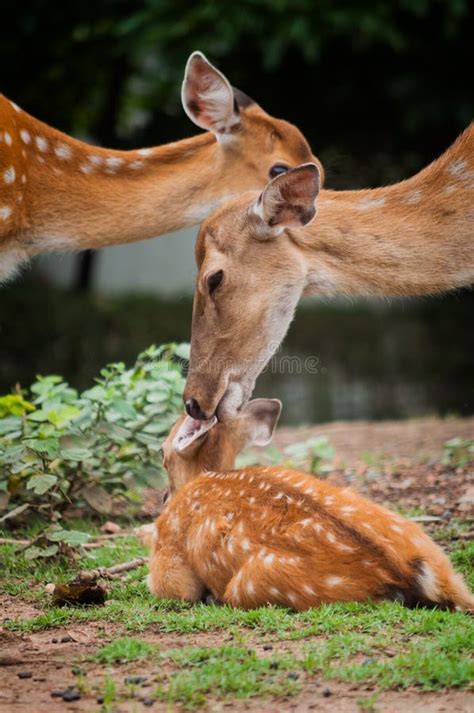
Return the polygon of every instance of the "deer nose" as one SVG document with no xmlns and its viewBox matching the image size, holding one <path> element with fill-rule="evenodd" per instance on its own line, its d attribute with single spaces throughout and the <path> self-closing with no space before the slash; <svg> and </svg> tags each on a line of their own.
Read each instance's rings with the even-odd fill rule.
<svg viewBox="0 0 474 713">
<path fill-rule="evenodd" d="M 202 421 L 206 420 L 206 416 L 200 407 L 198 402 L 193 398 L 189 398 L 185 403 L 185 408 L 188 415 L 192 418 L 196 420 L 202 420 Z"/>
</svg>

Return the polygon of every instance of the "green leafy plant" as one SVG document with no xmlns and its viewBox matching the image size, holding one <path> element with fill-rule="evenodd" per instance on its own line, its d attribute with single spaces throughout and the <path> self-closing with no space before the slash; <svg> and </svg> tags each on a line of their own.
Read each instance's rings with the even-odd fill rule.
<svg viewBox="0 0 474 713">
<path fill-rule="evenodd" d="M 18 392 L 0 398 L 0 509 L 4 512 L 0 519 L 6 525 L 25 513 L 35 512 L 50 522 L 29 550 L 30 557 L 55 555 L 63 546 L 73 547 L 84 543 L 88 536 L 83 533 L 67 530 L 59 523 L 65 511 L 73 504 L 105 515 L 111 511 L 114 499 L 118 497 L 130 502 L 136 500 L 136 488 L 162 482 L 165 476 L 158 453 L 163 439 L 181 410 L 181 397 L 184 381 L 179 360 L 188 358 L 188 345 L 170 344 L 151 348 L 140 354 L 131 370 L 122 363 L 112 364 L 102 369 L 93 387 L 79 394 L 58 376 L 38 377 L 27 394 Z"/>
</svg>

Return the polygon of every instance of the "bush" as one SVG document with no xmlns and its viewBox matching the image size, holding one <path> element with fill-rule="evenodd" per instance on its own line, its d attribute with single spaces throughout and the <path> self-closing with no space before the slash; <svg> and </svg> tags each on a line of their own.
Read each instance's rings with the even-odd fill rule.
<svg viewBox="0 0 474 713">
<path fill-rule="evenodd" d="M 23 513 L 38 513 L 54 524 L 47 529 L 48 555 L 58 550 L 55 543 L 80 544 L 82 534 L 64 530 L 59 524 L 65 510 L 72 506 L 86 507 L 103 514 L 110 512 L 114 496 L 119 495 L 131 502 L 137 499 L 136 488 L 162 482 L 165 476 L 159 455 L 162 440 L 181 411 L 184 380 L 179 360 L 188 358 L 188 345 L 169 344 L 161 347 L 151 347 L 140 355 L 132 369 L 126 369 L 123 363 L 111 364 L 102 370 L 93 387 L 81 393 L 72 388 L 58 376 L 38 377 L 27 393 L 20 391 L 0 398 L 0 509 L 7 512 L 0 517 L 0 523 L 10 524 Z"/>
</svg>

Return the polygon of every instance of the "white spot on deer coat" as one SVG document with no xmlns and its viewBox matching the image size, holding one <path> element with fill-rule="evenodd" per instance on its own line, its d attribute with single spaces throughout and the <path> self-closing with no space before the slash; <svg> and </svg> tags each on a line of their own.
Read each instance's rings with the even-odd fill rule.
<svg viewBox="0 0 474 713">
<path fill-rule="evenodd" d="M 338 576 L 330 576 L 325 579 L 327 586 L 332 587 L 338 586 L 339 585 L 343 583 L 343 578 Z"/>
<path fill-rule="evenodd" d="M 79 166 L 79 170 L 83 173 L 86 174 L 90 174 L 93 170 L 93 166 L 89 164 L 82 164 Z"/>
<path fill-rule="evenodd" d="M 27 130 L 23 129 L 21 130 L 20 131 L 20 137 L 24 144 L 29 144 L 31 140 L 31 136 L 29 132 Z"/>
<path fill-rule="evenodd" d="M 372 198 L 368 197 L 361 200 L 355 207 L 359 210 L 364 210 L 362 211 L 369 210 L 375 208 L 382 207 L 385 203 L 385 198 L 381 197 L 377 198 L 376 196 Z"/>
<path fill-rule="evenodd" d="M 352 506 L 345 506 L 340 509 L 341 514 L 342 513 L 347 514 L 351 514 L 355 512 L 356 512 L 356 508 Z"/>
<path fill-rule="evenodd" d="M 14 182 L 16 177 L 15 167 L 11 166 L 9 168 L 5 170 L 3 175 L 5 183 L 10 184 Z"/>
<path fill-rule="evenodd" d="M 2 206 L 4 207 L 0 207 L 0 219 L 4 220 L 8 219 L 12 212 L 11 208 L 7 206 Z"/>
<path fill-rule="evenodd" d="M 415 204 L 420 202 L 423 196 L 423 191 L 418 189 L 410 193 L 402 199 L 402 202 L 408 204 Z"/>
<path fill-rule="evenodd" d="M 55 147 L 54 152 L 57 157 L 63 160 L 67 160 L 71 158 L 72 153 L 70 147 L 65 144 L 59 144 Z"/>
<path fill-rule="evenodd" d="M 241 542 L 241 548 L 245 551 L 251 550 L 250 549 L 250 541 L 247 539 L 249 538 L 244 538 Z"/>
<path fill-rule="evenodd" d="M 113 171 L 124 163 L 124 159 L 119 157 L 107 157 L 105 161 L 106 166 Z"/>
<path fill-rule="evenodd" d="M 46 152 L 48 149 L 48 144 L 47 140 L 43 137 L 38 135 L 35 139 L 35 140 L 38 150 L 42 152 Z"/>
<path fill-rule="evenodd" d="M 4 131 L 4 140 L 7 145 L 10 146 L 12 145 L 12 138 L 8 131 Z"/>
<path fill-rule="evenodd" d="M 147 156 L 153 153 L 153 149 L 151 148 L 144 148 L 137 150 L 137 153 L 142 156 Z"/>
</svg>

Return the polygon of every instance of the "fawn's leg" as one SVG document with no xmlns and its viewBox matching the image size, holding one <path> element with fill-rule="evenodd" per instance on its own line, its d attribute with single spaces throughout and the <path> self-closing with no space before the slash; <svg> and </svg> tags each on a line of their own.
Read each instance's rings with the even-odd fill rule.
<svg viewBox="0 0 474 713">
<path fill-rule="evenodd" d="M 201 599 L 205 589 L 204 585 L 196 576 L 179 550 L 171 545 L 162 545 L 158 544 L 152 554 L 150 561 L 148 580 L 149 588 L 154 595 L 159 598 L 179 599 L 193 602 Z"/>
</svg>

